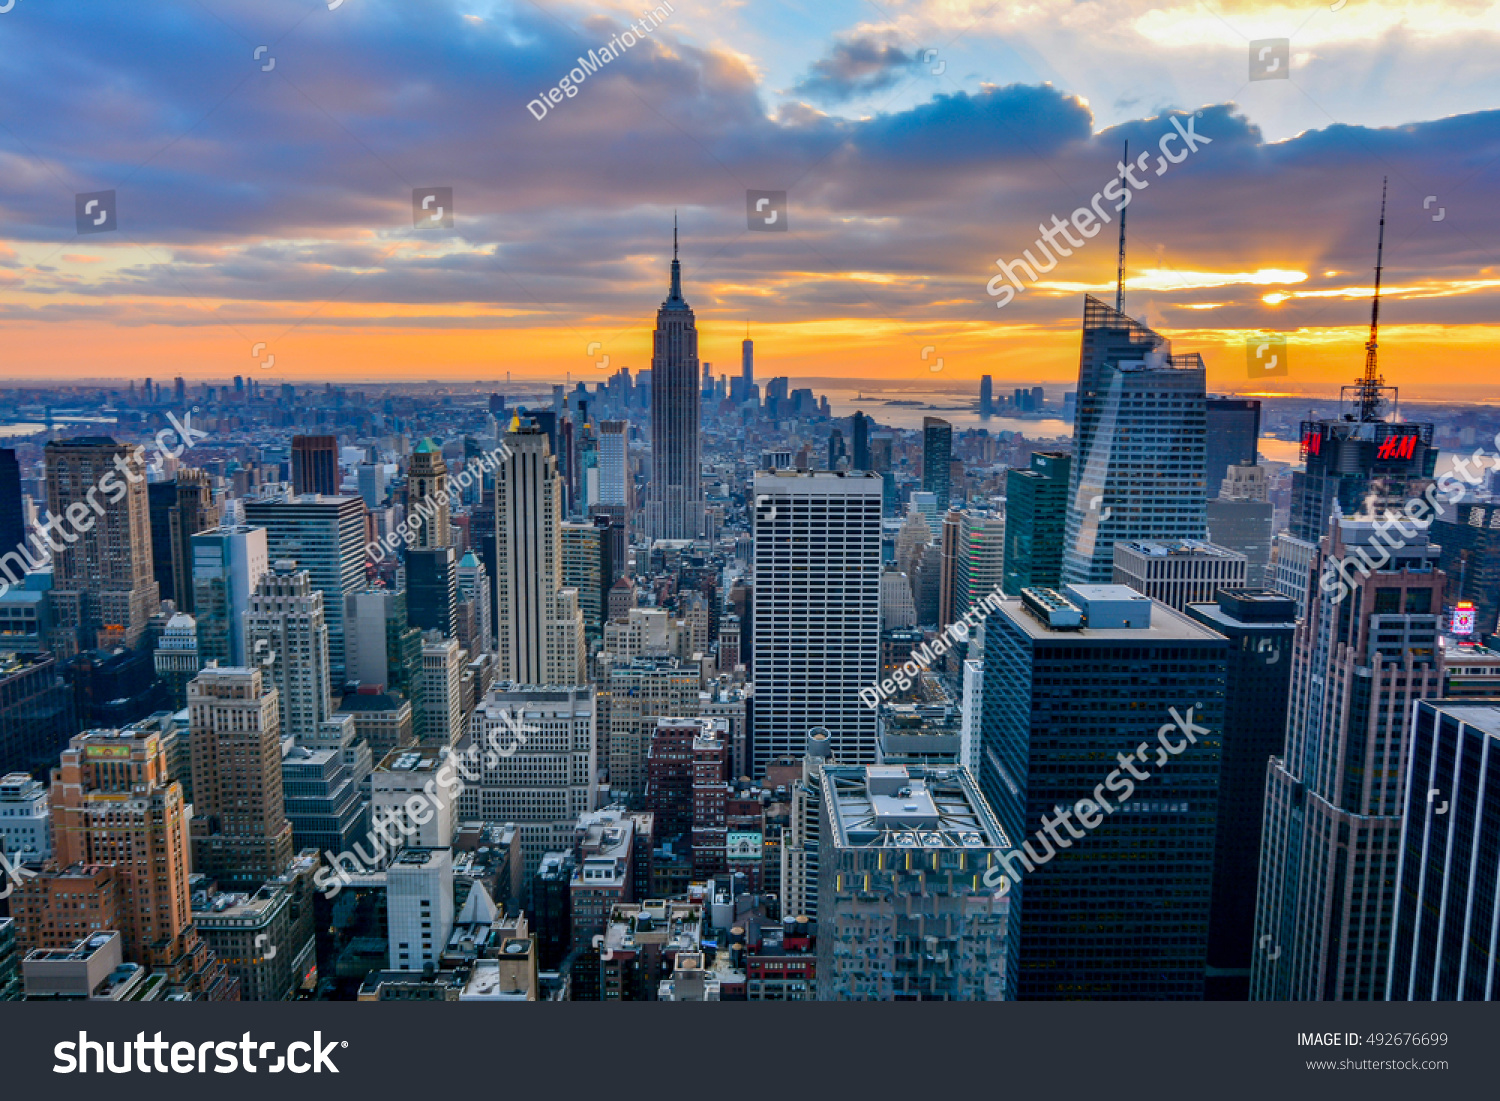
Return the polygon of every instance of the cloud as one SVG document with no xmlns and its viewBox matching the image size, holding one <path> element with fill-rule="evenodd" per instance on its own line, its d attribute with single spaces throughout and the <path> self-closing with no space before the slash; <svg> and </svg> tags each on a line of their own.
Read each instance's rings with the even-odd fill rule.
<svg viewBox="0 0 1500 1101">
<path fill-rule="evenodd" d="M 895 86 L 917 63 L 918 59 L 888 40 L 883 41 L 872 35 L 862 35 L 835 42 L 826 56 L 811 64 L 810 73 L 794 86 L 793 93 L 821 103 L 841 103 Z"/>
</svg>

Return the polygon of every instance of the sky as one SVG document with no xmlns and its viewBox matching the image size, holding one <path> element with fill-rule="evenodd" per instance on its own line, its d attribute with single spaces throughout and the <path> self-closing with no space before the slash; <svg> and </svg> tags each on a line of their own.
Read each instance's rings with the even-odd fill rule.
<svg viewBox="0 0 1500 1101">
<path fill-rule="evenodd" d="M 1118 175 L 1123 146 L 1149 154 L 1128 208 L 1125 310 L 1204 358 L 1216 391 L 1324 394 L 1362 370 L 1383 178 L 1389 180 L 1379 355 L 1385 377 L 1411 399 L 1500 398 L 1494 351 L 1500 280 L 1500 72 L 1500 0 L 1448 3 L 1336 0 L 1332 4 L 939 0 L 683 0 L 647 19 L 644 4 L 458 0 L 165 0 L 151 5 L 15 0 L 0 21 L 0 378 L 260 377 L 264 381 L 599 380 L 619 367 L 648 368 L 654 311 L 665 296 L 676 215 L 687 299 L 697 312 L 701 358 L 733 373 L 746 331 L 756 340 L 757 374 L 976 385 L 980 375 L 1055 384 L 1075 378 L 1084 294 L 1114 299 L 1118 227 L 1112 219 L 1003 302 L 990 292 L 999 261 L 1040 254 L 1040 230 L 1089 205 Z M 1270 332 L 1285 335 L 1285 374 L 1267 378 L 1248 358 Z M 80 233 L 79 194 L 114 191 L 104 231 Z M 413 193 L 451 187 L 451 227 L 414 210 Z M 753 224 L 749 191 L 787 192 L 773 228 Z M 615 54 L 580 81 L 568 75 L 591 50 Z"/>
</svg>

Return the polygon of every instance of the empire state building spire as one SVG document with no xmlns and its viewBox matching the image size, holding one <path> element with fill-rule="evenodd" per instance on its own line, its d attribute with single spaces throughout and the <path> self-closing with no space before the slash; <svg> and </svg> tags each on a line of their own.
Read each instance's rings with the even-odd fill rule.
<svg viewBox="0 0 1500 1101">
<path fill-rule="evenodd" d="M 677 218 L 674 211 L 673 244 L 673 257 L 671 265 L 671 277 L 669 295 L 662 308 L 689 309 L 682 294 L 680 261 L 678 255 L 678 233 Z"/>
<path fill-rule="evenodd" d="M 648 486 L 646 526 L 652 539 L 695 539 L 704 533 L 705 513 L 701 487 L 701 411 L 699 391 L 699 366 L 695 317 L 682 292 L 677 226 L 674 214 L 673 249 L 670 290 L 657 315 L 650 378 L 652 422 L 651 428 L 652 450 L 651 482 Z"/>
</svg>

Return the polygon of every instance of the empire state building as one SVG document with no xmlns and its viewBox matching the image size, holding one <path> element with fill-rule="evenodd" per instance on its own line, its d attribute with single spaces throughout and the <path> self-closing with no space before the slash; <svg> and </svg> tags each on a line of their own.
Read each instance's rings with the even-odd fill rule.
<svg viewBox="0 0 1500 1101">
<path fill-rule="evenodd" d="M 695 316 L 682 294 L 675 220 L 669 296 L 659 308 L 654 336 L 651 377 L 652 435 L 652 470 L 647 499 L 646 529 L 652 539 L 693 539 L 704 533 L 705 513 L 700 481 L 701 459 L 699 373 Z"/>
</svg>

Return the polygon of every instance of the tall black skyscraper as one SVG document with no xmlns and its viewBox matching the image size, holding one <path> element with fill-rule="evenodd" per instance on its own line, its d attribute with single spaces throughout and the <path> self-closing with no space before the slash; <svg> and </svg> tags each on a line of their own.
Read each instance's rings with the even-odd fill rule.
<svg viewBox="0 0 1500 1101">
<path fill-rule="evenodd" d="M 869 442 L 870 418 L 860 411 L 856 411 L 851 418 L 852 449 L 851 458 L 851 469 L 858 471 L 863 470 L 871 470 L 871 458 Z"/>
<path fill-rule="evenodd" d="M 937 417 L 923 417 L 923 490 L 935 493 L 938 513 L 945 512 L 951 503 L 952 425 L 948 422 Z"/>
<path fill-rule="evenodd" d="M 339 493 L 339 471 L 337 437 L 330 435 L 294 435 L 292 441 L 291 452 L 292 480 L 295 494 L 315 493 L 333 496 Z"/>
<path fill-rule="evenodd" d="M 658 310 L 651 371 L 652 471 L 648 492 L 646 524 L 651 538 L 694 539 L 703 530 L 704 510 L 700 479 L 701 470 L 700 405 L 698 390 L 699 367 L 695 315 L 683 296 L 675 223 L 669 295 Z"/>
<path fill-rule="evenodd" d="M 0 449 L 0 556 L 11 552 L 21 545 L 25 537 L 25 523 L 19 466 L 14 449 Z"/>
<path fill-rule="evenodd" d="M 1186 615 L 1229 638 L 1225 687 L 1225 712 L 1213 883 L 1207 955 L 1206 996 L 1211 1000 L 1244 1000 L 1248 998 L 1267 759 L 1282 752 L 1290 690 L 1293 639 L 1296 625 L 1296 602 L 1276 591 L 1248 590 L 1219 590 L 1215 603 L 1186 605 Z"/>
<path fill-rule="evenodd" d="M 1261 404 L 1259 400 L 1209 397 L 1206 406 L 1205 492 L 1208 499 L 1217 498 L 1229 465 L 1257 465 Z"/>
<path fill-rule="evenodd" d="M 1060 583 L 1064 545 L 1065 523 L 1072 457 L 1066 452 L 1034 452 L 1031 457 L 1030 469 L 1009 469 L 1006 480 L 1006 518 L 1002 589 L 1007 595 L 1018 596 L 1023 588 L 1034 587 L 1056 588 Z"/>
</svg>

